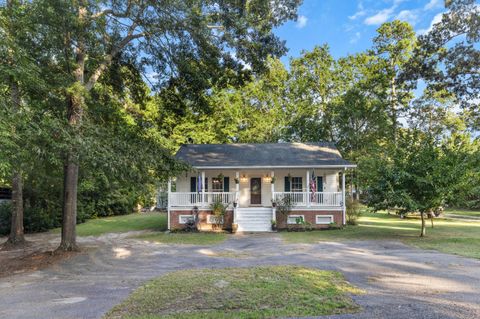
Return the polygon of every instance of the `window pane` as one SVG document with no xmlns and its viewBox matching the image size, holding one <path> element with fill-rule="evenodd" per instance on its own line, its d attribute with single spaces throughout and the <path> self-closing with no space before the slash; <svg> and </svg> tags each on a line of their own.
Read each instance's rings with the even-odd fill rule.
<svg viewBox="0 0 480 319">
<path fill-rule="evenodd" d="M 302 184 L 302 177 L 292 177 L 291 188 L 293 193 L 294 192 L 302 192 L 303 189 Z"/>
<path fill-rule="evenodd" d="M 222 180 L 218 178 L 212 178 L 212 191 L 215 192 L 223 192 L 223 180 Z"/>
</svg>

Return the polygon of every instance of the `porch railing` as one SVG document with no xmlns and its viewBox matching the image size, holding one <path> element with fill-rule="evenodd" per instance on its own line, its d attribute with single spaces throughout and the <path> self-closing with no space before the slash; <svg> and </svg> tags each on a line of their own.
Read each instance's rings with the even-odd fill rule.
<svg viewBox="0 0 480 319">
<path fill-rule="evenodd" d="M 236 196 L 236 192 L 207 192 L 203 193 L 191 192 L 171 192 L 169 195 L 169 207 L 180 207 L 207 206 L 216 201 L 220 201 L 224 204 L 232 204 L 235 200 Z"/>
<path fill-rule="evenodd" d="M 287 195 L 289 197 L 293 206 L 311 206 L 315 207 L 326 206 L 336 206 L 340 207 L 342 199 L 342 192 L 317 192 L 313 193 L 305 192 L 274 192 L 273 197 L 274 201 L 278 203 L 284 199 Z"/>
</svg>

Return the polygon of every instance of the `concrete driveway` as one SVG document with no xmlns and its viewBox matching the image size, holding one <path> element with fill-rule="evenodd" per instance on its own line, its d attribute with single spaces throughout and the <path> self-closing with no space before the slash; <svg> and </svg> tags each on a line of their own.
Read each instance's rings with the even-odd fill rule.
<svg viewBox="0 0 480 319">
<path fill-rule="evenodd" d="M 284 244 L 278 234 L 233 235 L 225 242 L 219 245 L 207 247 L 156 244 L 127 238 L 126 234 L 120 235 L 111 234 L 98 238 L 82 238 L 81 243 L 86 249 L 86 253 L 45 270 L 0 279 L 0 318 L 42 318 L 101 318 L 109 309 L 123 300 L 136 288 L 147 280 L 165 273 L 181 269 L 196 268 L 247 267 L 257 265 L 275 265 L 294 264 L 341 271 L 351 283 L 366 290 L 366 294 L 353 297 L 363 309 L 361 313 L 328 317 L 328 318 L 480 318 L 480 261 L 436 252 L 417 249 L 395 242 L 373 241 L 325 242 L 317 244 Z"/>
</svg>

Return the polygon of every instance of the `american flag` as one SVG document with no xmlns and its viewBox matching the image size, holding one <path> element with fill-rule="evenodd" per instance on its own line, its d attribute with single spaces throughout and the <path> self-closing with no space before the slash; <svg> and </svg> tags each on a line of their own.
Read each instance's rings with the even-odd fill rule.
<svg viewBox="0 0 480 319">
<path fill-rule="evenodd" d="M 316 196 L 315 194 L 317 190 L 316 189 L 317 187 L 316 182 L 316 178 L 314 170 L 313 171 L 310 182 L 311 201 L 312 202 L 314 202 L 316 198 Z"/>
</svg>

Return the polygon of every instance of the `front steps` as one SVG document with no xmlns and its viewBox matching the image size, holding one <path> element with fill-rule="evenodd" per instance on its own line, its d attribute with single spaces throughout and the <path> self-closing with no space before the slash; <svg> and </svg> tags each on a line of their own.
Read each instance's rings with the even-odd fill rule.
<svg viewBox="0 0 480 319">
<path fill-rule="evenodd" d="M 256 208 L 236 208 L 236 222 L 238 226 L 237 232 L 271 232 L 272 208 L 267 208 L 260 207 Z"/>
</svg>

